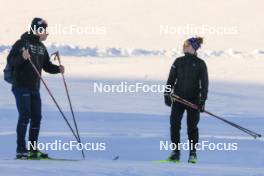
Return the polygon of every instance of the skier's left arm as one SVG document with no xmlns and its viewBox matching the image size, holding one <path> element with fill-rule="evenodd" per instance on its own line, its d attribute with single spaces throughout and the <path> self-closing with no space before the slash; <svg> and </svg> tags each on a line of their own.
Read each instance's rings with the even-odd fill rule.
<svg viewBox="0 0 264 176">
<path fill-rule="evenodd" d="M 207 67 L 205 62 L 204 61 L 201 67 L 201 75 L 200 79 L 201 83 L 201 99 L 202 101 L 206 101 L 208 92 L 209 83 L 208 74 Z"/>
<path fill-rule="evenodd" d="M 164 96 L 165 104 L 170 107 L 172 103 L 171 99 L 170 94 L 172 91 L 174 85 L 177 78 L 177 74 L 175 73 L 177 73 L 176 68 L 177 70 L 176 64 L 176 60 L 171 67 L 168 79 L 166 85 L 166 89 L 164 93 Z"/>
<path fill-rule="evenodd" d="M 208 74 L 207 67 L 205 63 L 206 62 L 203 62 L 201 68 L 200 80 L 201 90 L 201 97 L 199 105 L 200 112 L 204 112 L 205 108 L 205 102 L 207 98 L 208 90 L 209 83 Z"/>
<path fill-rule="evenodd" d="M 61 72 L 60 66 L 59 66 L 52 64 L 52 61 L 51 63 L 50 58 L 48 53 L 45 49 L 45 56 L 44 56 L 45 58 L 43 66 L 44 71 L 45 71 L 52 74 L 56 74 Z"/>
<path fill-rule="evenodd" d="M 208 91 L 209 81 L 208 77 L 208 73 L 206 65 L 207 64 L 203 61 L 201 65 L 201 70 L 200 79 L 201 83 L 200 81 L 201 89 L 201 97 L 199 105 L 199 108 L 200 112 L 204 112 L 205 110 L 205 102 L 207 98 Z"/>
</svg>

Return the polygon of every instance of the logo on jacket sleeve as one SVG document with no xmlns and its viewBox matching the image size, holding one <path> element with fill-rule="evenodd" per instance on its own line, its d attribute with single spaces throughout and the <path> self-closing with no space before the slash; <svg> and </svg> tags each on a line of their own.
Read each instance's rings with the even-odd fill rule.
<svg viewBox="0 0 264 176">
<path fill-rule="evenodd" d="M 30 44 L 30 46 L 29 44 L 30 50 L 32 54 L 44 55 L 45 53 L 45 48 L 41 46 L 35 45 Z"/>
</svg>

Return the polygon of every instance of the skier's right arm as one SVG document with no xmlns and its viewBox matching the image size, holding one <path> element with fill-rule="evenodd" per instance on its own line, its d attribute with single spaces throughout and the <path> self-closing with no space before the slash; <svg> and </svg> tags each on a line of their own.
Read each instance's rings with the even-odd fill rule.
<svg viewBox="0 0 264 176">
<path fill-rule="evenodd" d="M 22 54 L 23 53 L 24 43 L 23 44 L 22 40 L 18 40 L 12 47 L 7 58 L 7 61 L 9 65 L 14 67 L 19 65 L 25 62 L 25 58 L 24 60 Z"/>
<path fill-rule="evenodd" d="M 170 93 L 172 92 L 172 90 L 174 85 L 177 78 L 177 74 L 175 73 L 177 73 L 176 68 L 177 70 L 176 63 L 175 61 L 171 67 L 168 79 L 166 84 L 166 88 L 164 93 L 164 97 L 165 103 L 167 106 L 171 106 L 172 101 L 171 103 Z"/>
</svg>

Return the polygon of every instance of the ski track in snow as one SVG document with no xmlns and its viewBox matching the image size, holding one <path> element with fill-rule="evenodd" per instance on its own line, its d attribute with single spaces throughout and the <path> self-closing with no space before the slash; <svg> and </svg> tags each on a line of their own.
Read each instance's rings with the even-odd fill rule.
<svg viewBox="0 0 264 176">
<path fill-rule="evenodd" d="M 102 137 L 107 138 L 121 138 L 125 137 L 136 138 L 149 138 L 162 137 L 166 138 L 167 136 L 168 135 L 161 136 L 161 134 L 149 133 L 144 134 L 140 133 L 135 133 L 131 134 L 125 133 L 107 133 L 85 132 L 81 132 L 80 134 L 81 136 L 85 136 L 91 138 L 98 138 Z M 210 138 L 230 140 L 249 140 L 253 141 L 256 140 L 263 141 L 264 143 L 264 139 L 263 137 L 255 139 L 251 137 L 245 136 L 237 136 L 227 135 L 229 136 L 221 135 L 200 135 L 200 139 L 210 139 Z M 50 131 L 48 132 L 42 132 L 41 135 L 43 137 L 59 137 L 57 136 L 71 137 L 73 133 L 69 132 L 54 131 Z M 16 132 L 14 131 L 3 131 L 5 132 L 0 132 L 0 136 L 16 135 Z"/>
<path fill-rule="evenodd" d="M 86 174 L 84 175 L 99 176 L 103 176 L 107 175 L 112 176 L 119 176 L 123 175 L 130 176 L 153 175 L 165 176 L 180 175 L 187 175 L 192 176 L 203 175 L 207 176 L 212 175 L 221 176 L 223 175 L 222 170 L 223 170 L 222 166 L 218 165 L 210 164 L 203 165 L 203 164 L 192 165 L 184 164 L 177 165 L 171 164 L 165 164 L 161 165 L 148 162 L 130 162 L 114 161 L 110 162 L 103 160 L 99 161 L 81 161 L 77 163 L 74 162 L 70 163 L 61 163 L 41 161 L 42 162 L 32 162 L 8 161 L 0 162 L 1 168 L 1 173 L 6 174 L 12 175 L 16 175 L 17 166 L 13 166 L 13 162 L 20 166 L 21 170 L 19 174 L 21 176 L 25 176 L 30 173 L 28 170 L 36 172 L 39 176 L 52 175 L 66 176 L 79 175 Z M 224 176 L 237 176 L 248 175 L 261 176 L 264 170 L 259 168 L 251 168 L 245 167 L 242 171 L 240 167 L 231 166 L 227 166 L 224 168 L 228 173 Z M 41 163 L 42 167 L 40 169 L 38 163 Z"/>
</svg>

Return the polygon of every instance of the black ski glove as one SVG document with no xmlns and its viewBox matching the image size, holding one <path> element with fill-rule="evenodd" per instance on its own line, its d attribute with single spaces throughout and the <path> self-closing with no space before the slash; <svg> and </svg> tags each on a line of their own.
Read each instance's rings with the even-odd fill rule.
<svg viewBox="0 0 264 176">
<path fill-rule="evenodd" d="M 172 102 L 171 99 L 170 95 L 169 94 L 165 94 L 164 96 L 165 104 L 170 107 L 171 107 Z"/>
<path fill-rule="evenodd" d="M 204 112 L 205 110 L 205 100 L 200 100 L 199 107 L 200 112 Z"/>
</svg>

